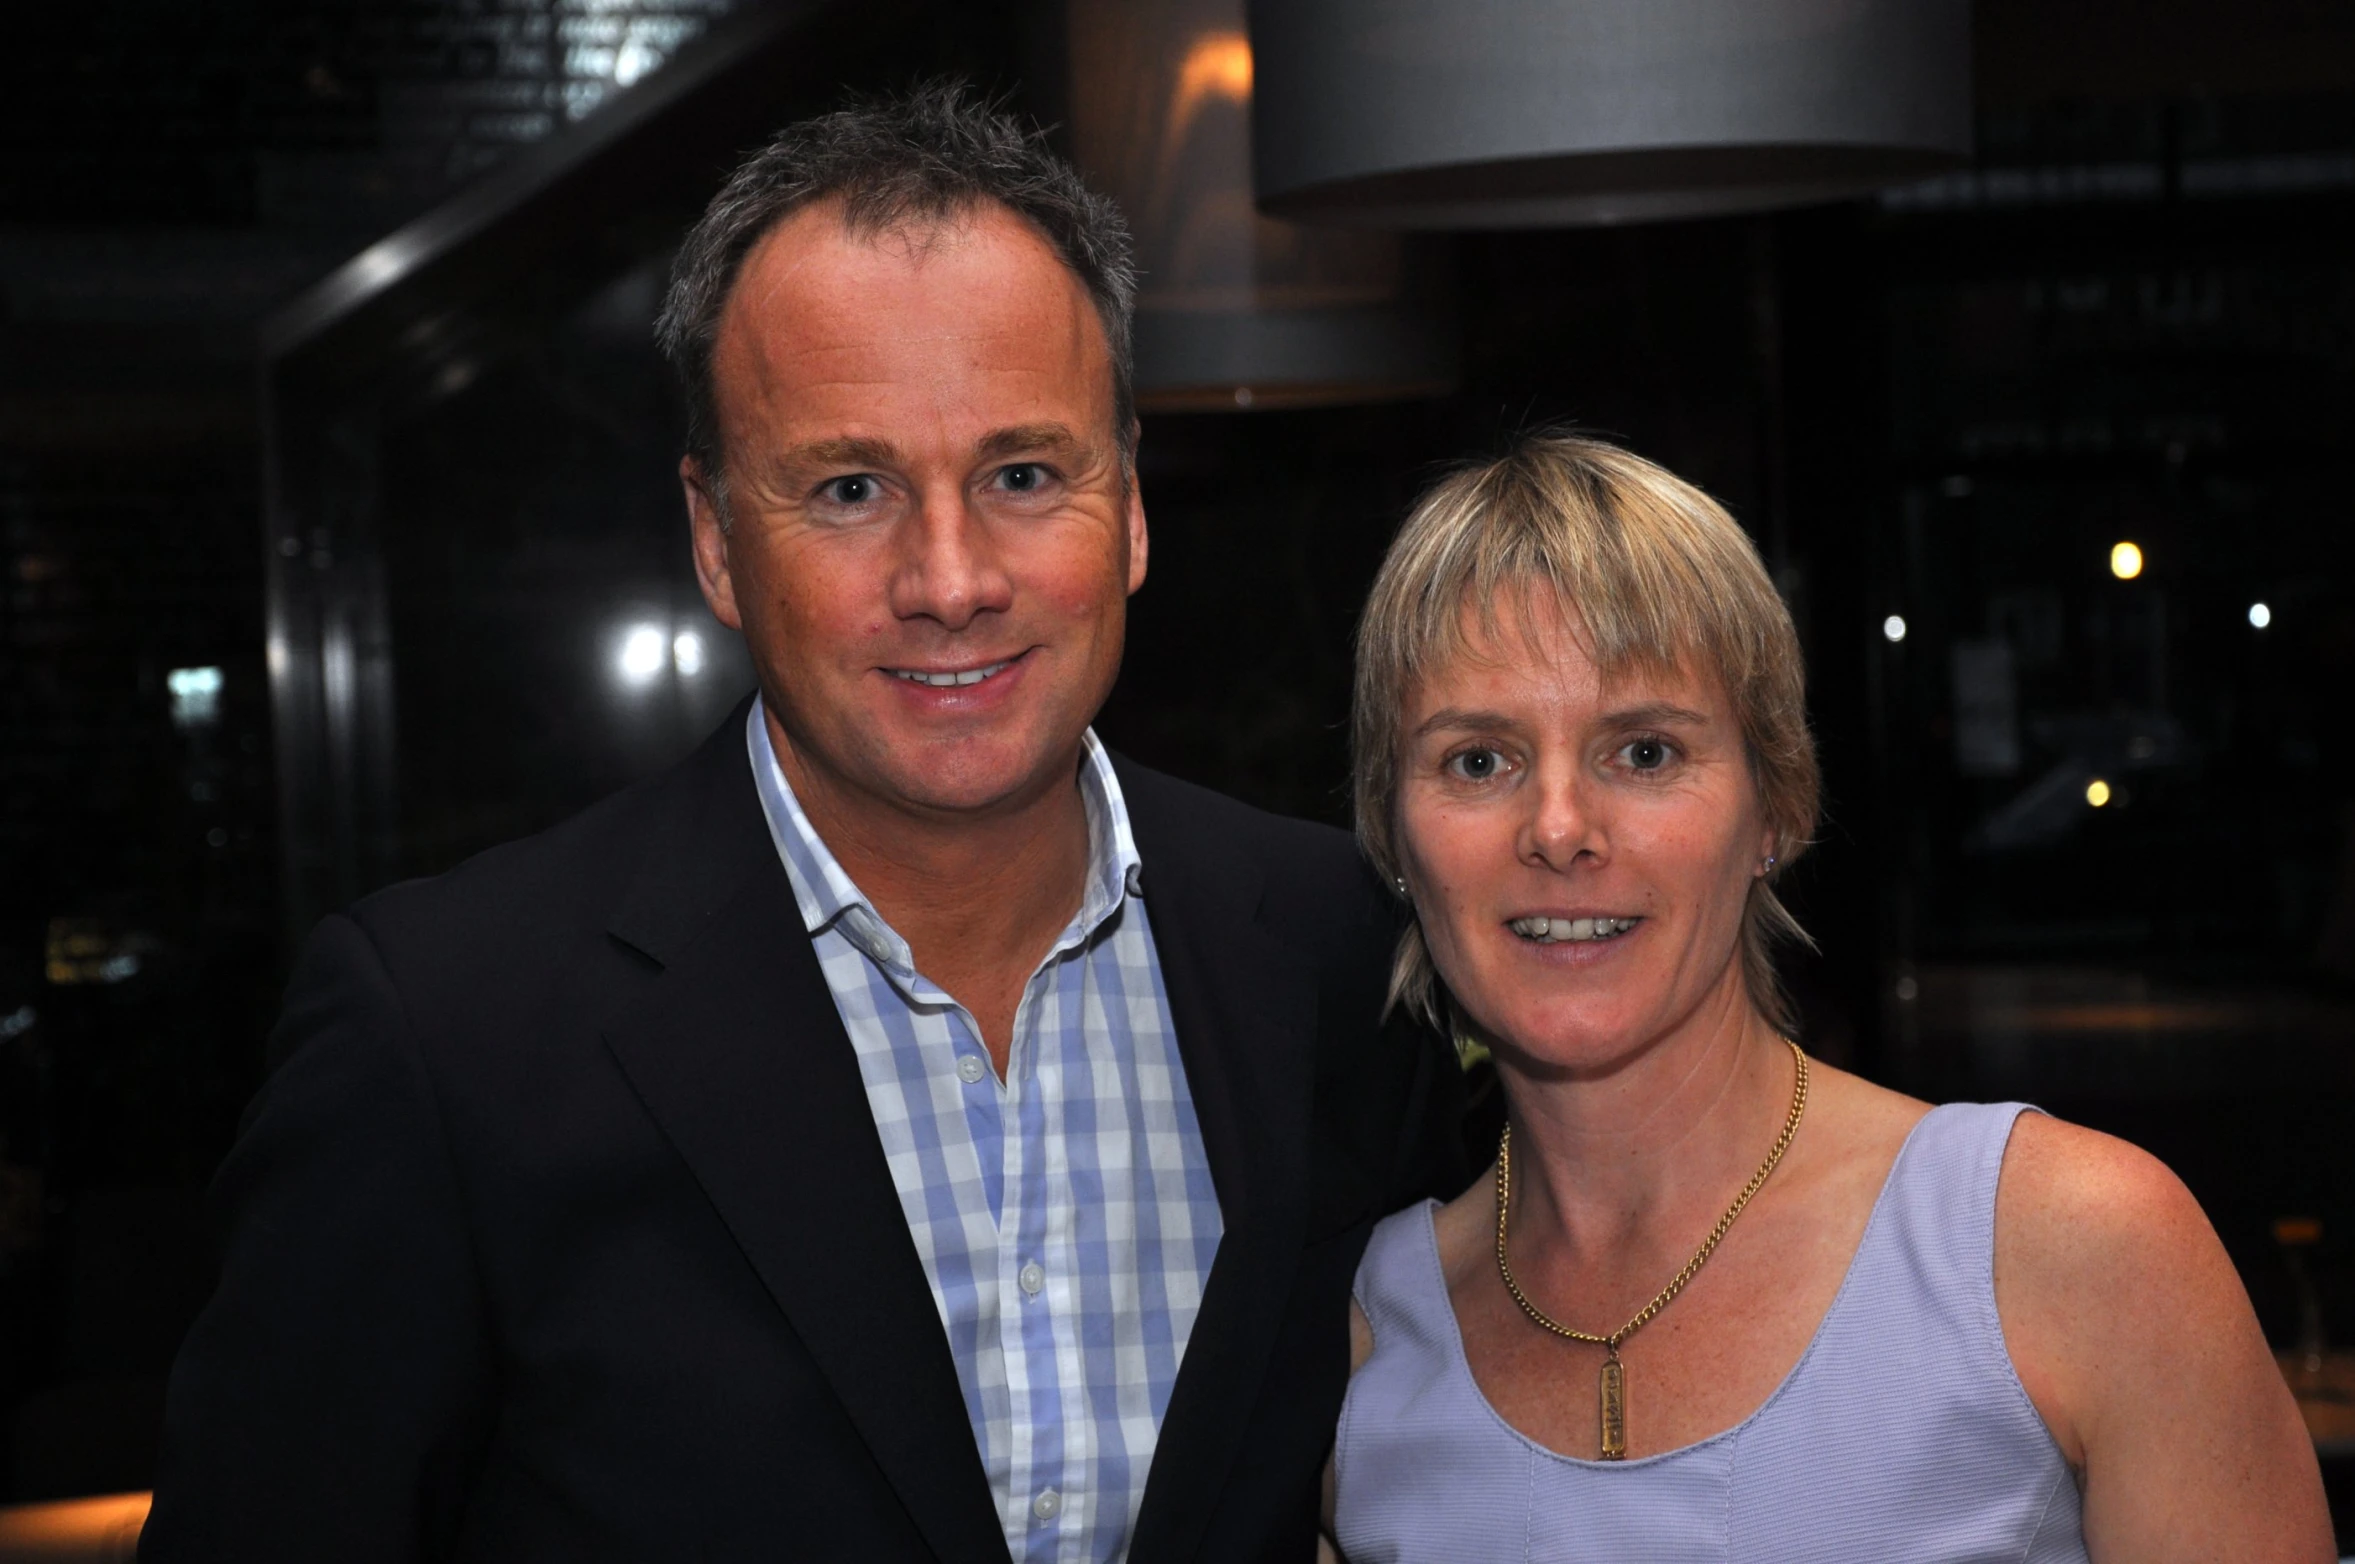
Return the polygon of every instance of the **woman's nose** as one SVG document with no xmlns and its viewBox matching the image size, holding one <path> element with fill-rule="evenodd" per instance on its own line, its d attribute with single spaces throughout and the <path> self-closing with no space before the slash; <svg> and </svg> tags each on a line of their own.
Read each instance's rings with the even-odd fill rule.
<svg viewBox="0 0 2355 1564">
<path fill-rule="evenodd" d="M 1594 804 L 1575 777 L 1541 780 L 1529 793 L 1533 805 L 1523 832 L 1521 855 L 1525 861 L 1560 872 L 1568 870 L 1583 857 L 1598 860 L 1603 855 L 1605 840 Z"/>
</svg>

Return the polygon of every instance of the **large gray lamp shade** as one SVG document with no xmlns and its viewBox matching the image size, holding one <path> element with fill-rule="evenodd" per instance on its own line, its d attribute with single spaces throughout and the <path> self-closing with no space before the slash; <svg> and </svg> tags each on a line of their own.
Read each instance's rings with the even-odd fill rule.
<svg viewBox="0 0 2355 1564">
<path fill-rule="evenodd" d="M 1298 220 L 1403 228 L 1500 228 L 1571 225 L 1730 213 L 1832 199 L 1935 174 L 1969 157 L 1971 144 L 1969 0 L 1250 0 L 1249 17 L 1257 69 L 1254 115 L 1256 187 L 1263 211 Z"/>
</svg>

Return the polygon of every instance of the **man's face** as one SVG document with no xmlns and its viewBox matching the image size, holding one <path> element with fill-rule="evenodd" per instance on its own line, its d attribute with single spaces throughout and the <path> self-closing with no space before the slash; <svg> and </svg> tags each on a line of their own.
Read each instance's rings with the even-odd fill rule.
<svg viewBox="0 0 2355 1564">
<path fill-rule="evenodd" d="M 1122 472 L 1108 343 L 1087 291 L 1042 238 L 1009 211 L 989 205 L 944 223 L 868 236 L 849 233 L 835 204 L 798 211 L 764 237 L 743 265 L 714 341 L 713 381 L 727 476 L 729 527 L 723 532 L 705 475 L 683 465 L 702 589 L 717 618 L 744 633 L 796 784 L 846 791 L 917 814 L 975 814 L 1017 806 L 1070 777 L 1080 735 L 1108 693 L 1122 654 L 1126 599 L 1144 580 L 1147 541 L 1141 500 Z"/>
</svg>

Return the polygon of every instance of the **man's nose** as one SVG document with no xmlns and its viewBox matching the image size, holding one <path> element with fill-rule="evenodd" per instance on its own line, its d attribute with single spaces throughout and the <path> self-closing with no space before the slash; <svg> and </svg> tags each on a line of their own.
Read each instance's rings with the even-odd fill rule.
<svg viewBox="0 0 2355 1564">
<path fill-rule="evenodd" d="M 900 619 L 928 618 L 951 630 L 963 630 L 979 614 L 1010 608 L 1013 588 L 990 525 L 957 487 L 930 490 L 901 524 L 898 554 L 890 587 L 890 607 Z"/>
</svg>

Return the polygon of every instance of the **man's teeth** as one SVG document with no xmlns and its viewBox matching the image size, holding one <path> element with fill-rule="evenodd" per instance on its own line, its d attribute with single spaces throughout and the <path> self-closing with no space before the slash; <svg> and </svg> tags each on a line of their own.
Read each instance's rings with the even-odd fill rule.
<svg viewBox="0 0 2355 1564">
<path fill-rule="evenodd" d="M 928 673 L 918 670 L 897 669 L 891 670 L 896 676 L 906 680 L 934 687 L 951 687 L 977 684 L 1008 667 L 1010 659 L 978 668 L 955 672 Z"/>
<path fill-rule="evenodd" d="M 1570 919 L 1533 916 L 1512 920 L 1510 926 L 1515 933 L 1526 939 L 1549 943 L 1590 941 L 1615 937 L 1633 928 L 1640 919 L 1607 917 Z"/>
</svg>

